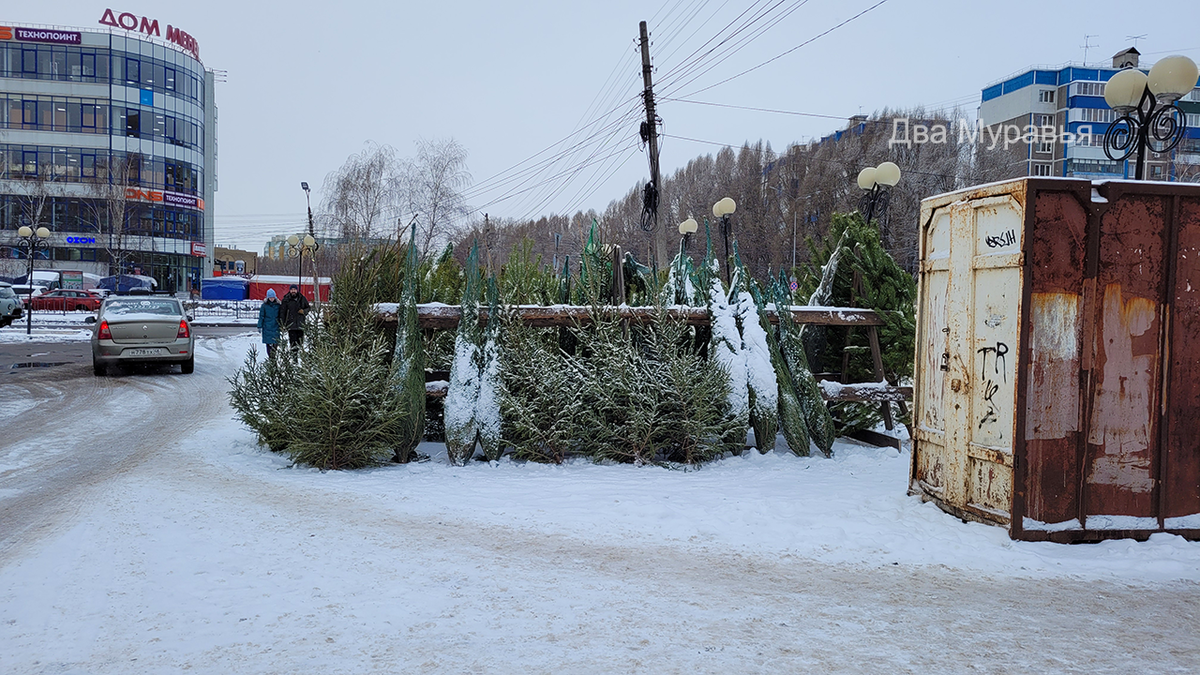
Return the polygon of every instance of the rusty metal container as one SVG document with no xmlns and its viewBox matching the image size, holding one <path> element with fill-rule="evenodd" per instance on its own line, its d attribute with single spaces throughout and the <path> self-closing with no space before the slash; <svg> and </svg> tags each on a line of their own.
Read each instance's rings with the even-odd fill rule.
<svg viewBox="0 0 1200 675">
<path fill-rule="evenodd" d="M 1200 540 L 1200 185 L 1040 178 L 991 184 L 925 199 L 921 209 L 919 304 L 910 491 L 960 517 L 1006 526 L 1014 539 L 1072 542 L 1124 537 L 1143 538 L 1161 530 Z"/>
</svg>

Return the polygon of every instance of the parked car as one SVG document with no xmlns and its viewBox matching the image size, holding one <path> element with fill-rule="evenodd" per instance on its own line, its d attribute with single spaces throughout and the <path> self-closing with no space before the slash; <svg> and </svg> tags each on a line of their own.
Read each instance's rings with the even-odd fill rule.
<svg viewBox="0 0 1200 675">
<path fill-rule="evenodd" d="M 153 291 L 158 284 L 154 278 L 140 275 L 124 274 L 114 276 L 104 277 L 99 280 L 96 285 L 97 288 L 109 290 L 113 293 L 118 294 L 126 293 L 135 289 L 144 289 L 147 291 Z"/>
<path fill-rule="evenodd" d="M 62 287 L 62 276 L 61 272 L 54 270 L 34 270 L 32 282 L 29 281 L 29 275 L 27 274 L 20 277 L 13 282 L 16 284 L 27 284 L 31 283 L 37 286 L 42 286 L 50 290 L 54 290 Z"/>
<path fill-rule="evenodd" d="M 117 364 L 142 363 L 180 364 L 183 373 L 188 374 L 194 371 L 194 338 L 190 321 L 178 299 L 160 296 L 111 296 L 102 302 L 97 317 L 88 317 L 87 322 L 96 324 L 91 340 L 94 374 L 98 376 L 106 374 L 109 366 Z"/>
<path fill-rule="evenodd" d="M 26 284 L 15 284 L 11 286 L 13 291 L 27 306 L 30 296 L 36 297 L 47 292 L 47 288 L 43 286 L 37 285 L 32 286 L 32 295 L 30 292 L 31 287 Z"/>
<path fill-rule="evenodd" d="M 10 325 L 18 318 L 23 315 L 23 303 L 13 290 L 12 285 L 8 283 L 0 282 L 0 328 Z"/>
<path fill-rule="evenodd" d="M 98 311 L 103 299 L 98 295 L 85 290 L 63 289 L 58 289 L 33 297 L 31 303 L 33 310 L 70 311 Z"/>
</svg>

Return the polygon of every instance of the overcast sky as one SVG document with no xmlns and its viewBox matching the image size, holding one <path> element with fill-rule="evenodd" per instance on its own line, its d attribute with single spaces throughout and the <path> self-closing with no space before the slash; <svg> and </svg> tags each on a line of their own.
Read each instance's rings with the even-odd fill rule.
<svg viewBox="0 0 1200 675">
<path fill-rule="evenodd" d="M 646 154 L 636 141 L 642 84 L 637 22 L 648 21 L 663 130 L 661 171 L 665 176 L 697 156 L 762 138 L 778 150 L 844 126 L 843 117 L 890 107 L 965 105 L 973 116 L 982 87 L 1031 65 L 1083 61 L 1085 35 L 1091 35 L 1088 62 L 1107 63 L 1111 54 L 1133 44 L 1126 36 L 1144 34 L 1138 45 L 1145 63 L 1175 52 L 1200 60 L 1200 6 L 1193 0 L 1156 6 L 1111 1 L 1010 0 L 1001 4 L 944 0 L 640 0 L 525 2 L 232 2 L 221 0 L 189 3 L 56 1 L 52 3 L 6 3 L 0 21 L 94 28 L 107 7 L 180 27 L 197 38 L 205 66 L 227 72 L 227 81 L 217 84 L 219 185 L 214 201 L 218 244 L 259 250 L 270 235 L 296 232 L 304 222 L 303 180 L 312 184 L 315 209 L 325 176 L 370 141 L 394 146 L 401 155 L 413 155 L 417 139 L 455 139 L 469 151 L 468 167 L 478 188 L 469 193 L 471 205 L 496 217 L 524 217 L 604 207 L 648 175 Z M 594 135 L 597 141 L 536 172 L 486 191 L 489 180 L 545 150 L 524 169 Z M 758 12 L 773 7 L 766 17 L 718 47 L 717 42 Z M 815 115 L 784 114 L 684 102 L 677 99 Z"/>
</svg>

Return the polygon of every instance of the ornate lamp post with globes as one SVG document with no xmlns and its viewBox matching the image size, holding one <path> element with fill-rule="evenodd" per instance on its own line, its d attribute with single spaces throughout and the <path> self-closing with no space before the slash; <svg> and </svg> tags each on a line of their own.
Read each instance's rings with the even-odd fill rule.
<svg viewBox="0 0 1200 675">
<path fill-rule="evenodd" d="M 860 203 L 860 212 L 864 214 L 865 223 L 869 224 L 873 218 L 878 217 L 880 224 L 880 236 L 886 247 L 887 237 L 887 211 L 890 201 L 890 188 L 898 184 L 901 176 L 900 168 L 894 162 L 886 161 L 875 167 L 869 167 L 862 170 L 858 175 L 857 180 L 858 186 L 866 192 Z"/>
<path fill-rule="evenodd" d="M 694 233 L 698 230 L 698 222 L 693 218 L 690 217 L 678 225 L 678 230 L 682 236 L 680 253 L 687 252 L 690 235 Z"/>
<path fill-rule="evenodd" d="M 302 261 L 304 255 L 309 255 L 310 258 L 314 256 L 320 245 L 311 234 L 307 234 L 302 237 L 294 234 L 287 237 L 288 253 L 288 257 L 293 257 L 298 259 L 298 267 L 297 278 L 298 286 L 302 286 Z"/>
<path fill-rule="evenodd" d="M 32 302 L 33 273 L 35 256 L 39 250 L 46 250 L 49 246 L 46 240 L 50 237 L 50 230 L 45 227 L 39 227 L 35 230 L 27 225 L 23 225 L 17 230 L 20 241 L 19 247 L 25 249 L 26 256 L 29 262 L 27 275 L 28 295 L 26 311 L 27 315 L 27 335 L 31 335 L 32 315 L 33 311 Z"/>
<path fill-rule="evenodd" d="M 714 216 L 720 220 L 725 252 L 724 261 L 725 279 L 726 283 L 730 283 L 729 258 L 729 254 L 730 216 L 736 211 L 736 202 L 731 198 L 725 197 L 714 204 L 712 211 Z"/>
<path fill-rule="evenodd" d="M 1176 102 L 1195 88 L 1199 74 L 1196 63 L 1186 56 L 1170 56 L 1158 61 L 1150 70 L 1148 75 L 1135 68 L 1125 69 L 1112 76 L 1105 87 L 1105 101 L 1120 116 L 1108 127 L 1103 142 L 1105 154 L 1113 161 L 1123 161 L 1136 152 L 1135 180 L 1143 180 L 1147 147 L 1155 153 L 1167 153 L 1179 144 L 1186 132 L 1186 115 Z"/>
</svg>

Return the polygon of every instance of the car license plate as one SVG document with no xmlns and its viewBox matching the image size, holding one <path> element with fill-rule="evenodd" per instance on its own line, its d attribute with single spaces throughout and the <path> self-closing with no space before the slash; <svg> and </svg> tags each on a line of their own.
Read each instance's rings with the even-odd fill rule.
<svg viewBox="0 0 1200 675">
<path fill-rule="evenodd" d="M 147 349 L 128 349 L 123 352 L 124 355 L 129 356 L 157 356 L 166 354 L 166 350 L 162 348 L 149 348 Z"/>
</svg>

